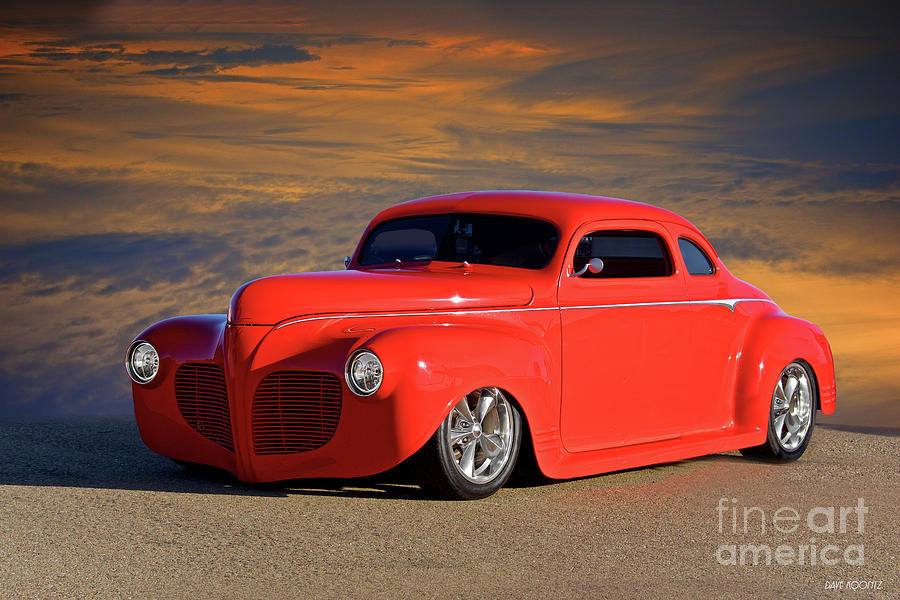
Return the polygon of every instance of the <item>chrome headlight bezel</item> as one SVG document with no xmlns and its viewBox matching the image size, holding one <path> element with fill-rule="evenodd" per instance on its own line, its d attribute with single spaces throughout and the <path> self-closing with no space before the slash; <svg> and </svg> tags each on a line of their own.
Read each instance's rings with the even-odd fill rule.
<svg viewBox="0 0 900 600">
<path fill-rule="evenodd" d="M 125 366 L 130 378 L 135 382 L 139 384 L 146 384 L 151 382 L 155 377 L 159 371 L 159 356 L 158 352 L 153 345 L 144 340 L 135 340 L 129 347 L 126 354 Z M 148 376 L 148 366 L 143 364 L 139 365 L 135 365 L 135 356 L 139 350 L 143 353 L 149 349 L 150 354 L 149 357 L 150 361 L 149 370 L 151 371 Z"/>
<path fill-rule="evenodd" d="M 345 364 L 345 380 L 349 389 L 358 396 L 364 397 L 373 395 L 379 390 L 383 382 L 384 374 L 383 364 L 380 359 L 373 351 L 366 349 L 360 349 L 353 352 L 348 358 Z M 356 380 L 359 373 L 355 367 L 363 361 L 367 362 L 371 365 L 378 365 L 374 367 L 374 373 L 369 373 L 378 380 L 371 384 L 366 384 L 364 374 L 362 383 Z"/>
</svg>

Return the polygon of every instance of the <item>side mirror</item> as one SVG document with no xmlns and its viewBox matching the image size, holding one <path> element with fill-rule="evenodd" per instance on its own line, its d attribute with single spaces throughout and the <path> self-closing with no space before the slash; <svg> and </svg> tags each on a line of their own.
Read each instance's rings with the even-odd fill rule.
<svg viewBox="0 0 900 600">
<path fill-rule="evenodd" d="M 588 271 L 594 274 L 598 274 L 603 270 L 604 266 L 602 259 L 598 258 L 593 258 L 584 265 L 584 267 L 577 272 L 570 273 L 568 277 L 579 277 Z"/>
<path fill-rule="evenodd" d="M 349 256 L 345 256 L 344 259 L 344 265 L 345 269 L 348 269 L 351 262 L 351 257 Z"/>
</svg>

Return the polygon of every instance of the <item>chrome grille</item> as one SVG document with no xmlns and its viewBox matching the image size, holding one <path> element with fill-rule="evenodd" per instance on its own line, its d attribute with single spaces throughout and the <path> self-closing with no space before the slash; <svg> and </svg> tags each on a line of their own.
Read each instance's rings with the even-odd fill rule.
<svg viewBox="0 0 900 600">
<path fill-rule="evenodd" d="M 221 366 L 205 363 L 186 363 L 178 368 L 175 377 L 175 390 L 178 407 L 185 421 L 195 430 L 209 440 L 230 451 L 234 450 L 228 400 L 224 372 Z"/>
<path fill-rule="evenodd" d="M 321 447 L 331 439 L 335 431 L 341 414 L 342 392 L 340 381 L 334 374 L 312 371 L 281 371 L 266 376 L 257 388 L 254 395 L 251 415 L 254 452 L 260 455 L 297 453 L 311 450 Z"/>
</svg>

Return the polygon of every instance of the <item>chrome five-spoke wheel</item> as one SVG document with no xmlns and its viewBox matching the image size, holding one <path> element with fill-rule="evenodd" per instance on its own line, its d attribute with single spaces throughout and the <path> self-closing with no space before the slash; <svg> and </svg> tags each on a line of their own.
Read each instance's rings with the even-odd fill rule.
<svg viewBox="0 0 900 600">
<path fill-rule="evenodd" d="M 516 407 L 501 390 L 495 387 L 482 387 L 471 392 L 458 400 L 432 438 L 417 455 L 416 465 L 423 487 L 441 495 L 461 499 L 482 498 L 493 493 L 507 481 L 515 465 L 521 441 L 521 417 Z"/>
<path fill-rule="evenodd" d="M 776 382 L 771 401 L 767 442 L 760 446 L 743 450 L 744 454 L 784 460 L 792 460 L 798 458 L 806 448 L 814 425 L 816 412 L 816 387 L 809 367 L 803 362 L 793 361 L 782 370 Z"/>
<path fill-rule="evenodd" d="M 449 426 L 445 428 L 448 448 L 454 459 L 454 464 L 461 475 L 471 482 L 481 484 L 490 482 L 501 474 L 509 461 L 511 447 L 512 425 L 509 402 L 497 388 L 482 388 L 465 396 L 455 405 L 447 419 Z"/>
<path fill-rule="evenodd" d="M 779 445 L 787 452 L 793 452 L 802 444 L 806 437 L 812 423 L 813 399 L 810 379 L 805 369 L 801 364 L 794 362 L 783 370 L 777 383 L 773 396 L 772 414 L 773 418 L 773 430 Z"/>
</svg>

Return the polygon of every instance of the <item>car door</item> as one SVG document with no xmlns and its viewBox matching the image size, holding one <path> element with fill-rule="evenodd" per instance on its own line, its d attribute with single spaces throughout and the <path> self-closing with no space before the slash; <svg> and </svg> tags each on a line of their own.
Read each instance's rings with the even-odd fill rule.
<svg viewBox="0 0 900 600">
<path fill-rule="evenodd" d="M 683 266 L 686 293 L 690 301 L 691 327 L 690 343 L 684 346 L 690 358 L 684 371 L 691 383 L 693 401 L 685 408 L 691 415 L 689 431 L 695 433 L 718 430 L 731 424 L 733 415 L 732 390 L 740 343 L 747 325 L 747 319 L 742 308 L 714 302 L 716 300 L 732 300 L 728 285 L 731 276 L 720 269 L 714 252 L 705 239 L 687 227 L 675 224 L 665 224 L 675 239 L 677 258 Z"/>
<path fill-rule="evenodd" d="M 562 328 L 562 369 L 561 436 L 567 451 L 578 452 L 668 439 L 679 436 L 687 425 L 683 411 L 688 390 L 683 372 L 687 361 L 684 347 L 690 337 L 690 314 L 685 310 L 685 292 L 683 278 L 674 261 L 670 234 L 661 224 L 645 220 L 607 220 L 587 224 L 578 230 L 570 244 L 558 291 Z M 604 269 L 598 274 L 573 275 L 592 257 L 604 260 Z"/>
</svg>

